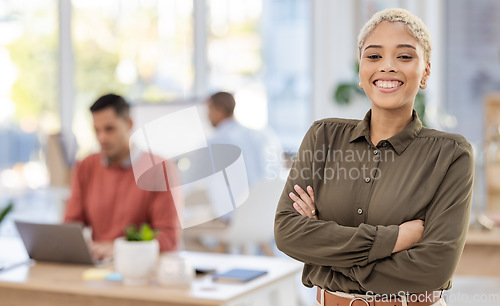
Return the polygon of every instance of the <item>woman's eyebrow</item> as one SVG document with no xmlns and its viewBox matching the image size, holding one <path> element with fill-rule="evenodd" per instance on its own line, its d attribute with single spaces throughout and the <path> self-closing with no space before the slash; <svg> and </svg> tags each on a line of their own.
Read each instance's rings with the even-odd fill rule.
<svg viewBox="0 0 500 306">
<path fill-rule="evenodd" d="M 382 48 L 382 46 L 380 45 L 371 45 L 367 46 L 364 50 L 366 50 L 370 48 Z"/>
<path fill-rule="evenodd" d="M 410 48 L 416 50 L 416 47 L 410 44 L 400 44 L 396 47 L 399 48 Z"/>
<path fill-rule="evenodd" d="M 417 50 L 416 49 L 416 47 L 410 44 L 401 44 L 397 45 L 397 48 L 409 48 Z M 371 45 L 367 46 L 364 50 L 366 50 L 370 48 L 384 48 L 380 45 Z"/>
</svg>

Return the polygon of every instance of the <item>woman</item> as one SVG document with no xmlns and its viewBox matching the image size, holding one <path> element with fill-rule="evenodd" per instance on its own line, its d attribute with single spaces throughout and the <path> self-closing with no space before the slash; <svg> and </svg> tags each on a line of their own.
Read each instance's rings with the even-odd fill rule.
<svg viewBox="0 0 500 306">
<path fill-rule="evenodd" d="M 422 21 L 404 9 L 388 9 L 375 14 L 362 29 L 358 39 L 360 71 L 360 86 L 371 101 L 371 109 L 363 120 L 327 119 L 314 122 L 305 136 L 279 202 L 275 222 L 275 237 L 278 248 L 291 257 L 304 263 L 302 282 L 309 287 L 318 286 L 317 305 L 381 305 L 446 305 L 440 297 L 443 290 L 451 289 L 451 279 L 464 246 L 469 217 L 473 176 L 472 148 L 464 137 L 423 127 L 412 106 L 419 88 L 425 89 L 430 73 L 431 43 L 429 33 Z"/>
</svg>

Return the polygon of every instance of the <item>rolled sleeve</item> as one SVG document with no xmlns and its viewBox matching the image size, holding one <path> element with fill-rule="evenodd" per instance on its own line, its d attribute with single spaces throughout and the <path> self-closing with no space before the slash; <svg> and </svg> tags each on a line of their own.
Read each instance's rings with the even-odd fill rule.
<svg viewBox="0 0 500 306">
<path fill-rule="evenodd" d="M 393 250 L 396 243 L 399 232 L 399 226 L 395 225 L 389 226 L 376 226 L 376 236 L 368 256 L 368 263 L 372 262 L 376 260 L 391 256 Z"/>
</svg>

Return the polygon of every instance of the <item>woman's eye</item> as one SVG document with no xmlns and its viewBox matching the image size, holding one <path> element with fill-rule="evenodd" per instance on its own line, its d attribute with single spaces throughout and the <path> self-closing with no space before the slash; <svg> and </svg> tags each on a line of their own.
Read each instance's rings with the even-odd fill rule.
<svg viewBox="0 0 500 306">
<path fill-rule="evenodd" d="M 408 55 L 402 55 L 397 58 L 399 58 L 405 60 L 409 60 L 413 58 L 412 56 Z"/>
<path fill-rule="evenodd" d="M 367 58 L 370 59 L 378 59 L 382 57 L 380 56 L 375 54 L 373 55 L 368 55 Z"/>
</svg>

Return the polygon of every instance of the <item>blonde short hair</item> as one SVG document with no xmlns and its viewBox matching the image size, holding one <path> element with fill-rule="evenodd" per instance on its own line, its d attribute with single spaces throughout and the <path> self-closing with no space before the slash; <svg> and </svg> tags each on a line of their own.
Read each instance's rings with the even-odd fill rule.
<svg viewBox="0 0 500 306">
<path fill-rule="evenodd" d="M 400 22 L 406 25 L 406 26 L 413 36 L 417 39 L 424 49 L 424 59 L 426 63 L 430 63 L 431 55 L 432 43 L 429 30 L 428 29 L 421 19 L 404 9 L 398 8 L 389 8 L 375 13 L 367 23 L 363 27 L 360 31 L 358 38 L 358 60 L 361 60 L 361 50 L 367 38 L 379 23 L 384 21 L 393 22 Z"/>
</svg>

